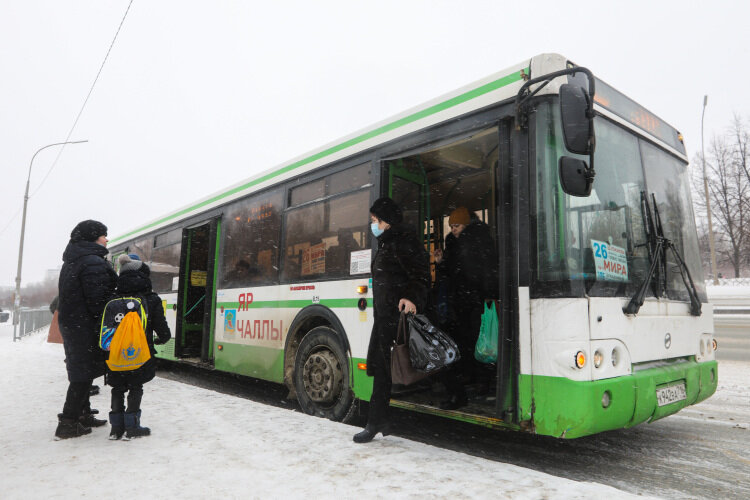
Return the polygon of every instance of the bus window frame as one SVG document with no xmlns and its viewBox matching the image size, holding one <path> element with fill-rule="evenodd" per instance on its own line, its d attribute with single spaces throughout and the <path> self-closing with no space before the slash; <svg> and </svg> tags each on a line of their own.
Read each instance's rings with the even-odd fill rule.
<svg viewBox="0 0 750 500">
<path fill-rule="evenodd" d="M 269 186 L 245 196 L 234 199 L 220 206 L 221 212 L 221 216 L 222 230 L 220 235 L 218 249 L 218 257 L 216 260 L 216 269 L 218 273 L 224 271 L 225 258 L 226 232 L 223 225 L 228 222 L 225 218 L 225 214 L 231 209 L 234 204 L 244 203 L 255 198 L 261 198 L 269 195 L 267 194 L 277 189 L 281 198 L 281 205 L 279 209 L 281 220 L 279 224 L 279 232 L 277 241 L 280 242 L 283 234 L 283 215 L 288 203 L 287 199 L 289 191 L 286 185 L 282 183 Z M 272 286 L 276 286 L 280 284 L 280 276 L 281 272 L 280 263 L 280 252 L 277 252 L 276 261 L 272 263 L 278 269 L 277 278 L 266 283 L 254 283 L 234 288 L 252 288 Z M 223 282 L 223 276 L 216 275 L 216 290 L 225 290 L 230 289 L 227 287 L 219 287 L 218 284 Z"/>
<path fill-rule="evenodd" d="M 286 189 L 285 207 L 281 214 L 281 227 L 279 260 L 279 284 L 286 284 L 320 282 L 339 281 L 353 279 L 370 278 L 370 272 L 347 277 L 316 276 L 309 279 L 298 278 L 294 280 L 283 279 L 287 247 L 287 214 L 321 203 L 326 203 L 339 198 L 362 192 L 366 190 L 370 192 L 370 207 L 374 201 L 372 195 L 376 185 L 372 182 L 374 167 L 374 160 L 370 158 L 370 183 L 366 185 L 322 197 L 322 198 L 305 202 L 289 207 L 292 189 L 323 179 L 328 176 L 368 163 L 368 160 L 353 162 L 344 168 L 332 169 L 325 168 L 317 172 L 323 174 L 305 181 L 298 179 L 294 186 L 288 185 Z M 368 221 L 366 218 L 362 223 L 364 231 L 369 231 Z M 374 238 L 370 237 L 370 250 L 374 249 L 373 242 Z"/>
<path fill-rule="evenodd" d="M 519 218 L 525 213 L 528 219 L 528 197 L 520 197 L 519 194 L 524 188 L 527 192 L 528 178 L 521 173 L 528 172 L 528 155 L 524 155 L 520 146 L 524 143 L 528 144 L 528 134 L 527 130 L 515 131 L 513 115 L 509 113 L 500 117 L 498 124 L 498 149 L 499 153 L 496 176 L 496 223 L 502 231 L 502 236 L 498 230 L 499 294 L 501 316 L 500 321 L 499 342 L 503 339 L 510 342 L 510 349 L 497 349 L 500 357 L 497 362 L 496 415 L 504 420 L 509 418 L 514 424 L 519 422 L 519 389 L 518 382 L 521 366 L 519 334 L 520 317 L 519 302 L 519 287 L 528 285 L 528 266 L 524 267 L 523 262 L 528 262 L 526 233 L 519 232 Z M 510 395 L 504 392 L 508 383 L 505 377 L 510 377 Z M 502 407 L 509 398 L 510 407 Z"/>
</svg>

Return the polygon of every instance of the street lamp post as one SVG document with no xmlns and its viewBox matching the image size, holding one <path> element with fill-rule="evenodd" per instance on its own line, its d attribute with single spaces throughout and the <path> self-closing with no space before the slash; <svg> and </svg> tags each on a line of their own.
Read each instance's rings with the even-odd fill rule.
<svg viewBox="0 0 750 500">
<path fill-rule="evenodd" d="M 33 162 L 37 154 L 43 150 L 54 146 L 58 146 L 68 144 L 75 144 L 89 142 L 86 140 L 80 141 L 69 141 L 50 144 L 38 149 L 33 155 L 30 163 L 24 197 L 21 232 L 20 238 L 16 282 L 16 286 L 14 302 L 14 312 L 13 316 L 14 332 L 13 340 L 15 341 L 21 337 L 17 335 L 18 324 L 20 319 L 19 315 L 21 298 L 20 293 L 22 270 L 23 253 L 27 207 L 29 196 L 30 179 Z"/>
<path fill-rule="evenodd" d="M 706 170 L 705 152 L 704 147 L 704 127 L 703 127 L 705 111 L 707 104 L 708 95 L 704 95 L 703 108 L 701 123 L 701 139 L 702 157 L 703 177 L 707 214 L 709 237 L 709 243 L 711 266 L 711 270 L 713 277 L 713 285 L 719 285 L 717 270 L 715 250 L 715 241 L 712 226 L 712 220 L 710 204 L 708 183 L 707 179 Z"/>
</svg>

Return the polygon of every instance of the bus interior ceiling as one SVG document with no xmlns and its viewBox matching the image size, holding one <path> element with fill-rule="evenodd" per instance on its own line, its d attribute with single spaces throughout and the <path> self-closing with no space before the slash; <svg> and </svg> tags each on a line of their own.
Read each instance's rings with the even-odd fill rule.
<svg viewBox="0 0 750 500">
<path fill-rule="evenodd" d="M 457 207 L 464 206 L 490 225 L 494 238 L 496 229 L 488 218 L 493 217 L 494 183 L 494 171 L 498 158 L 498 131 L 494 126 L 448 143 L 390 161 L 393 171 L 392 198 L 403 208 L 405 221 L 415 224 L 423 234 L 427 226 L 420 228 L 420 215 L 423 221 L 429 216 L 432 222 L 444 223 L 447 230 L 447 216 Z M 445 237 L 442 231 L 429 231 L 433 247 L 441 244 Z M 429 189 L 423 190 L 423 185 Z"/>
<path fill-rule="evenodd" d="M 405 222 L 414 225 L 428 252 L 444 246 L 445 237 L 450 233 L 448 222 L 450 213 L 458 207 L 465 207 L 489 225 L 493 239 L 497 245 L 497 225 L 495 221 L 496 212 L 493 208 L 496 202 L 495 183 L 495 170 L 498 163 L 498 129 L 495 127 L 479 131 L 455 140 L 443 141 L 441 145 L 404 156 L 390 159 L 385 163 L 390 167 L 391 197 L 402 207 Z M 484 365 L 489 383 L 480 383 L 454 370 L 408 387 L 395 387 L 393 398 L 411 405 L 431 407 L 438 407 L 440 401 L 446 398 L 445 388 L 441 382 L 442 376 L 462 377 L 470 402 L 459 410 L 463 413 L 498 418 L 496 407 L 496 364 Z M 430 261 L 433 289 L 433 306 L 437 301 L 437 278 L 434 257 L 430 254 Z M 455 334 L 448 325 L 441 325 L 450 336 Z M 473 357 L 473 352 L 461 355 Z"/>
</svg>

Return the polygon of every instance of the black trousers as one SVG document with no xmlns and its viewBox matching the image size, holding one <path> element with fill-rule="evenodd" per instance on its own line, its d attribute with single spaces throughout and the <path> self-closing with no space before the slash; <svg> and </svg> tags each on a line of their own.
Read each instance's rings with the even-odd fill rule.
<svg viewBox="0 0 750 500">
<path fill-rule="evenodd" d="M 134 413 L 140 409 L 143 393 L 143 388 L 142 384 L 132 384 L 128 385 L 123 385 L 113 386 L 111 392 L 111 411 L 114 413 L 123 413 L 121 412 Z M 127 391 L 127 410 L 125 407 L 125 394 Z"/>
<path fill-rule="evenodd" d="M 480 362 L 475 359 L 474 353 L 480 330 L 483 311 L 483 303 L 477 303 L 467 304 L 457 308 L 457 314 L 456 323 L 452 329 L 453 337 L 459 347 L 460 358 L 453 368 L 445 371 L 441 379 L 449 394 L 463 394 L 464 388 L 461 380 L 462 376 L 473 381 L 486 382 L 486 371 Z"/>
<path fill-rule="evenodd" d="M 370 401 L 367 425 L 374 426 L 379 426 L 388 422 L 389 416 L 389 403 L 391 395 L 392 381 L 390 371 L 390 355 L 385 356 L 382 350 L 378 349 L 382 361 L 373 365 L 373 392 Z"/>
<path fill-rule="evenodd" d="M 92 380 L 81 382 L 69 382 L 69 386 L 66 395 L 66 399 L 63 408 L 62 414 L 64 418 L 77 419 L 86 412 L 90 411 L 89 391 L 92 384 Z"/>
</svg>

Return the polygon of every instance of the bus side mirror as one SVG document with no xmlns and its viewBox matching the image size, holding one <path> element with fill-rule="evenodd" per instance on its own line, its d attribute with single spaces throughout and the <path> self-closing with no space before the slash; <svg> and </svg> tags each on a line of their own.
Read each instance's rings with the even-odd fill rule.
<svg viewBox="0 0 750 500">
<path fill-rule="evenodd" d="M 575 154 L 588 155 L 593 151 L 593 115 L 589 95 L 582 87 L 566 83 L 561 86 L 559 92 L 563 134 L 567 150 Z"/>
<path fill-rule="evenodd" d="M 559 176 L 562 188 L 565 193 L 572 196 L 581 197 L 589 196 L 592 190 L 593 178 L 585 161 L 570 157 L 562 156 L 559 161 Z"/>
</svg>

